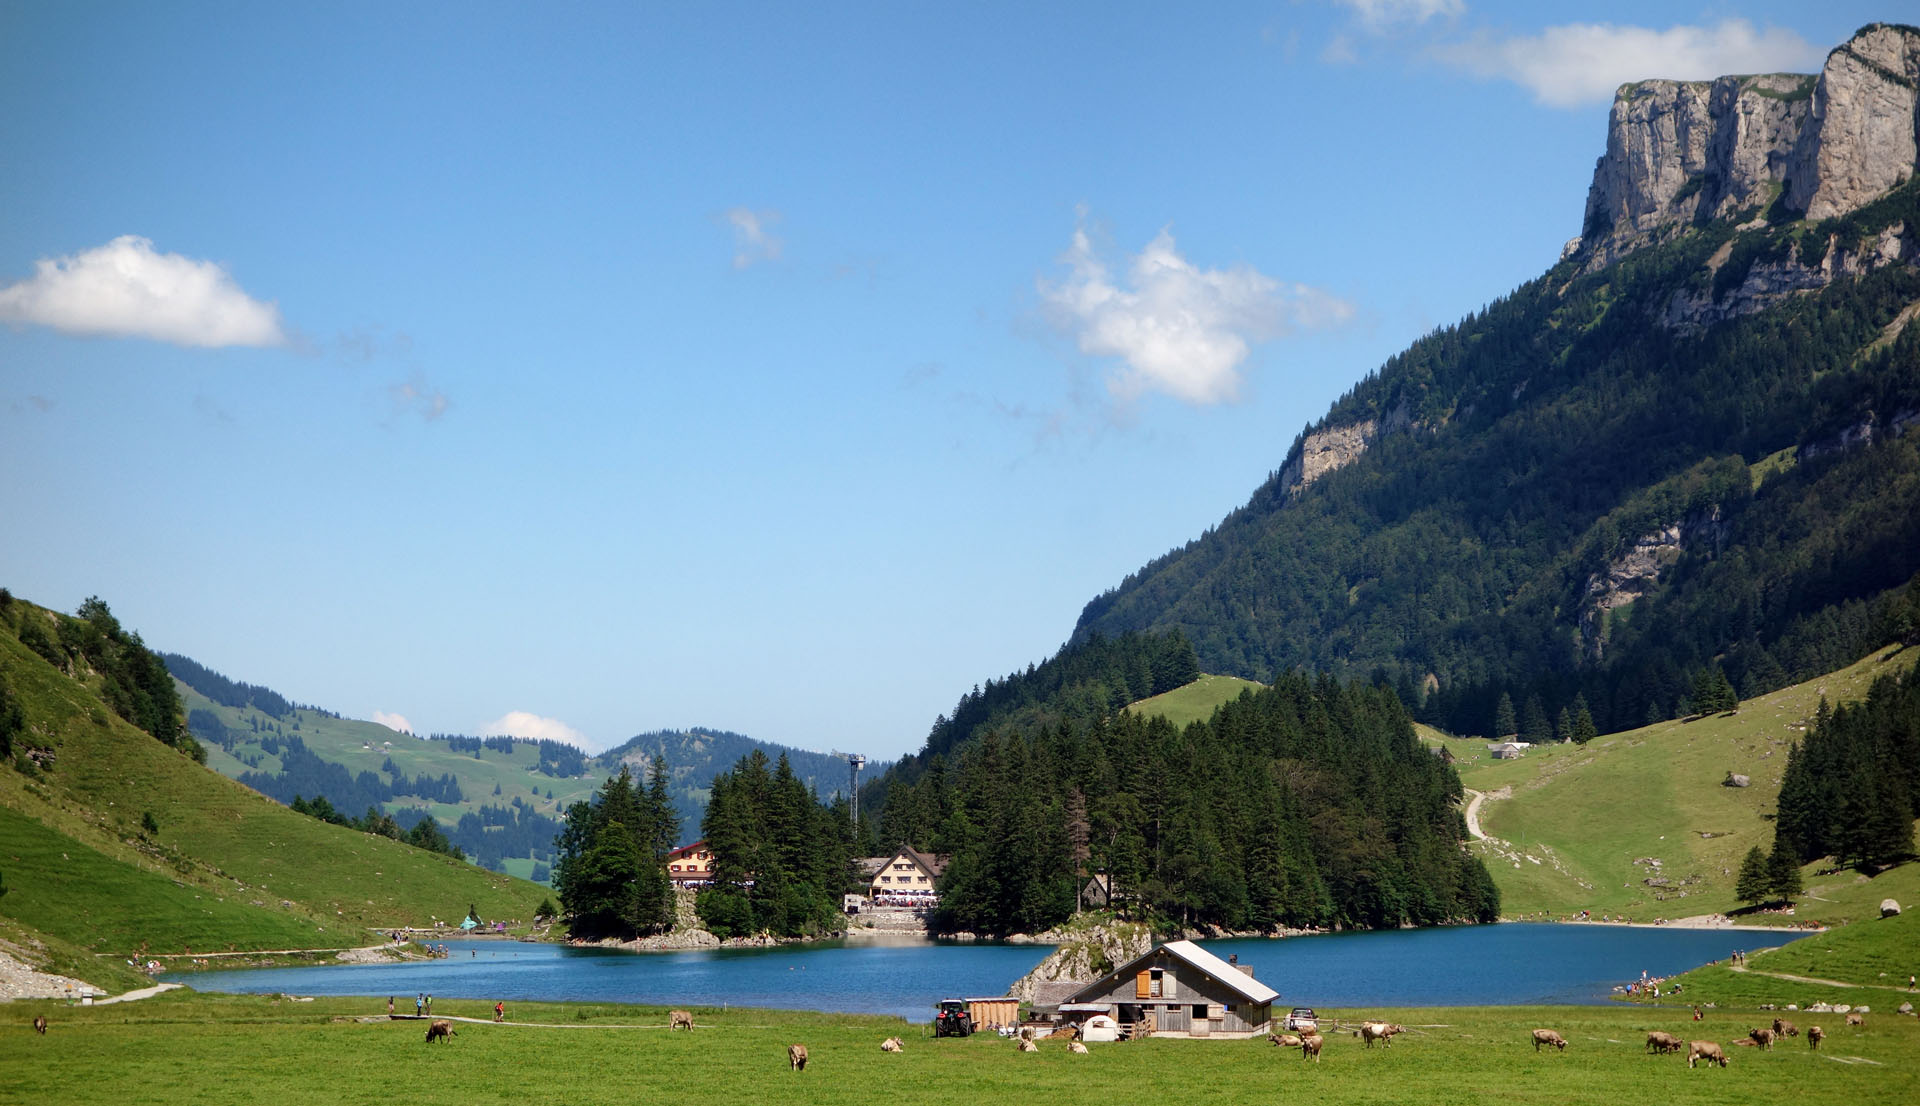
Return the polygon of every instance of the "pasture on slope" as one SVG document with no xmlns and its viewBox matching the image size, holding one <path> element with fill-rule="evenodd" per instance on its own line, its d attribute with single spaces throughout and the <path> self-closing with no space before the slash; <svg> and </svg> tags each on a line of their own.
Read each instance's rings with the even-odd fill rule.
<svg viewBox="0 0 1920 1106">
<path fill-rule="evenodd" d="M 1217 709 L 1246 691 L 1258 691 L 1266 685 L 1239 677 L 1203 674 L 1197 679 L 1178 688 L 1128 704 L 1127 710 L 1142 717 L 1163 716 L 1177 728 L 1183 728 L 1191 723 L 1210 719 Z"/>
<path fill-rule="evenodd" d="M 54 763 L 42 771 L 0 766 L 0 806 L 86 849 L 90 902 L 124 903 L 152 952 L 206 951 L 218 941 L 244 948 L 340 948 L 370 944 L 369 929 L 459 919 L 472 903 L 488 918 L 529 918 L 547 889 L 391 841 L 302 816 L 192 761 L 114 715 L 98 696 L 98 676 L 70 677 L 22 645 L 0 619 L 0 669 L 24 709 L 34 743 L 52 748 Z M 93 948 L 122 941 L 129 934 L 67 908 L 28 912 L 29 904 L 54 898 L 58 879 L 17 850 L 0 857 L 12 893 L 0 899 L 0 913 L 72 946 Z M 6 836 L 51 862 L 61 847 L 25 830 Z M 142 815 L 151 812 L 159 827 L 155 834 L 142 831 Z M 295 929 L 304 940 L 287 944 Z"/>
<path fill-rule="evenodd" d="M 1741 860 L 1752 846 L 1771 851 L 1773 814 L 1789 747 L 1804 736 L 1822 696 L 1832 704 L 1864 698 L 1873 678 L 1906 672 L 1920 656 L 1920 648 L 1884 649 L 1840 671 L 1742 703 L 1737 713 L 1665 722 L 1596 738 L 1587 745 L 1555 744 L 1530 748 L 1520 760 L 1492 761 L 1483 738 L 1425 738 L 1452 751 L 1464 786 L 1493 796 L 1479 808 L 1480 826 L 1495 841 L 1475 842 L 1502 893 L 1502 912 L 1509 918 L 1563 917 L 1580 910 L 1641 921 L 1735 911 L 1744 906 L 1732 893 Z M 1816 865 L 1802 871 L 1807 887 L 1794 916 L 1760 915 L 1745 920 L 1784 924 L 1868 916 L 1881 897 L 1914 886 L 1911 863 L 1869 881 L 1851 870 L 1821 875 Z M 1750 777 L 1746 788 L 1722 786 L 1729 772 Z"/>
<path fill-rule="evenodd" d="M 299 738 L 317 757 L 344 766 L 351 775 L 366 771 L 378 775 L 388 759 L 407 777 L 454 774 L 466 800 L 459 804 L 442 803 L 410 795 L 401 797 L 390 806 L 425 809 L 447 826 L 483 805 L 510 806 L 516 798 L 537 813 L 557 819 L 572 802 L 588 800 L 607 775 L 596 768 L 579 777 L 554 777 L 538 773 L 539 753 L 534 745 L 516 741 L 511 753 L 485 747 L 479 755 L 455 753 L 445 742 L 432 742 L 396 732 L 378 723 L 337 717 L 317 711 L 297 709 L 278 719 L 253 707 L 227 707 L 214 702 L 176 678 L 175 686 L 187 711 L 208 710 L 244 741 L 237 748 L 251 759 L 243 761 L 217 744 L 206 743 L 208 766 L 231 778 L 252 770 L 272 774 L 282 771 L 281 759 L 259 747 L 261 738 L 274 735 L 270 729 L 255 732 L 254 727 L 278 726 L 286 736 Z M 509 873 L 524 879 L 532 874 L 536 862 L 525 856 L 504 858 L 503 865 Z M 344 815 L 358 818 L 364 810 L 341 810 Z"/>
</svg>

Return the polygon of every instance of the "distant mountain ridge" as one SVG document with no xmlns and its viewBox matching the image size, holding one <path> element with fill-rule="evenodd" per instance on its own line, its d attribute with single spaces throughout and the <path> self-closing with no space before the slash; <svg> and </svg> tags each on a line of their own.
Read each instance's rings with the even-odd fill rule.
<svg viewBox="0 0 1920 1106">
<path fill-rule="evenodd" d="M 1727 78 L 1711 83 L 1641 82 L 1620 90 L 1579 240 L 1545 275 L 1388 360 L 1311 425 L 1243 508 L 1086 605 L 1071 641 L 1178 630 L 1194 643 L 1202 670 L 1267 681 L 1292 668 L 1390 680 L 1422 717 L 1461 733 L 1490 733 L 1498 699 L 1538 703 L 1548 718 L 1583 696 L 1603 729 L 1623 729 L 1679 714 L 1696 671 L 1718 666 L 1748 695 L 1839 667 L 1887 639 L 1901 589 L 1920 569 L 1920 345 L 1920 184 L 1914 180 L 1920 30 L 1877 23 L 1834 52 L 1818 78 Z"/>
<path fill-rule="evenodd" d="M 356 818 L 369 808 L 392 815 L 404 830 L 426 817 L 437 818 L 449 839 L 482 866 L 537 880 L 547 878 L 562 813 L 570 803 L 587 798 L 625 763 L 641 778 L 655 754 L 666 756 L 683 842 L 697 838 L 712 778 L 757 748 L 774 761 L 785 754 L 798 777 L 826 798 L 848 792 L 848 766 L 843 759 L 767 743 L 722 730 L 659 731 L 638 735 L 605 754 L 591 755 L 565 743 L 528 738 L 435 734 L 425 738 L 398 734 L 384 726 L 295 703 L 270 688 L 237 681 L 182 655 L 162 654 L 187 709 L 188 729 L 208 750 L 208 765 L 284 803 L 323 796 L 343 814 Z"/>
</svg>

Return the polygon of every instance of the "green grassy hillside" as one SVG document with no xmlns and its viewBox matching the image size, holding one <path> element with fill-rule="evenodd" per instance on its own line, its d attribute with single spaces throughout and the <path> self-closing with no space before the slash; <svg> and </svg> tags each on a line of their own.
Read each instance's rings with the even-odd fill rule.
<svg viewBox="0 0 1920 1106">
<path fill-rule="evenodd" d="M 335 948 L 371 943 L 369 929 L 461 918 L 472 903 L 488 918 L 530 918 L 546 889 L 377 837 L 321 823 L 270 801 L 137 730 L 104 707 L 96 675 L 69 676 L 18 641 L 19 619 L 48 617 L 46 612 L 16 599 L 0 622 L 0 674 L 23 709 L 27 726 L 11 763 L 0 767 L 0 867 L 12 892 L 0 898 L 0 912 L 25 940 L 39 933 L 69 948 L 125 953 L 142 944 L 154 953 L 212 949 Z M 38 765 L 22 751 L 28 745 L 43 751 Z M 142 828 L 149 813 L 158 829 Z"/>
<path fill-rule="evenodd" d="M 1203 675 L 1196 680 L 1173 690 L 1132 703 L 1125 709 L 1143 717 L 1162 716 L 1178 727 L 1210 718 L 1218 707 L 1238 697 L 1242 691 L 1259 689 L 1264 686 L 1254 681 L 1232 676 Z"/>
<path fill-rule="evenodd" d="M 1452 752 L 1464 786 L 1489 794 L 1478 815 L 1482 830 L 1499 842 L 1476 843 L 1502 892 L 1507 917 L 1563 916 L 1582 909 L 1641 921 L 1734 911 L 1742 905 L 1732 893 L 1740 858 L 1755 845 L 1771 850 L 1773 813 L 1789 746 L 1802 736 L 1823 695 L 1832 703 L 1862 698 L 1874 677 L 1911 668 L 1920 648 L 1877 653 L 1843 670 L 1743 703 L 1738 713 L 1662 723 L 1597 738 L 1587 745 L 1558 744 L 1534 747 L 1518 760 L 1493 761 L 1484 739 L 1457 739 L 1423 733 L 1425 741 Z M 1794 916 L 1760 915 L 1754 921 L 1838 920 L 1868 915 L 1881 899 L 1880 886 L 1912 886 L 1911 864 L 1869 881 L 1851 871 L 1821 876 L 1817 864 L 1804 870 L 1807 889 Z M 1746 788 L 1722 786 L 1730 772 L 1750 778 Z"/>
</svg>

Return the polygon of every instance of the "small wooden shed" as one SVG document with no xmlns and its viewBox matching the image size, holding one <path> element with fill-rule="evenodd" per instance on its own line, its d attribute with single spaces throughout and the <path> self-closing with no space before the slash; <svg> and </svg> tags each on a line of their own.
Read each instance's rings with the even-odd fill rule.
<svg viewBox="0 0 1920 1106">
<path fill-rule="evenodd" d="M 978 1030 L 989 1027 L 1012 1026 L 1019 1024 L 1019 999 L 1011 997 L 994 997 L 990 998 L 965 998 L 974 1025 Z"/>
<path fill-rule="evenodd" d="M 1250 967 L 1227 963 L 1190 941 L 1168 942 L 1079 989 L 1067 998 L 1069 1003 L 1111 1003 L 1121 1024 L 1143 1027 L 1154 1034 L 1194 1037 L 1244 1038 L 1270 1032 L 1272 1004 L 1281 997 L 1277 991 L 1253 978 Z"/>
</svg>

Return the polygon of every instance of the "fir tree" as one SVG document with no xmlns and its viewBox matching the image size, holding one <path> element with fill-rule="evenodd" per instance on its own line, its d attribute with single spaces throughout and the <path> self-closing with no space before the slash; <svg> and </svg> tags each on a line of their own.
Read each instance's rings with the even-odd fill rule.
<svg viewBox="0 0 1920 1106">
<path fill-rule="evenodd" d="M 1756 906 L 1768 898 L 1772 885 L 1767 856 L 1757 845 L 1750 849 L 1744 858 L 1736 880 L 1735 895 L 1741 900 Z"/>
<path fill-rule="evenodd" d="M 1498 699 L 1494 716 L 1494 737 L 1503 738 L 1517 735 L 1518 727 L 1513 703 L 1510 695 L 1503 691 Z"/>
</svg>

